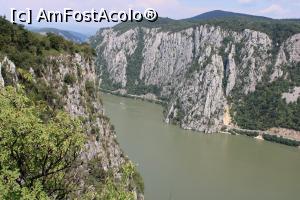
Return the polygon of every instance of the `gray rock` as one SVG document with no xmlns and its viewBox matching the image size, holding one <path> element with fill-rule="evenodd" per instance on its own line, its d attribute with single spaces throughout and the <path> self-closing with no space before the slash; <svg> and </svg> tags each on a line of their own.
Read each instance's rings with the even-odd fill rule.
<svg viewBox="0 0 300 200">
<path fill-rule="evenodd" d="M 97 167 L 98 167 L 105 171 L 112 171 L 115 177 L 116 178 L 121 176 L 120 171 L 121 167 L 128 162 L 130 162 L 121 149 L 116 139 L 116 135 L 108 118 L 104 116 L 104 111 L 99 91 L 97 87 L 98 78 L 95 71 L 94 61 L 83 57 L 79 54 L 75 54 L 75 56 L 63 54 L 59 56 L 49 57 L 48 61 L 43 72 L 42 77 L 47 85 L 51 86 L 51 89 L 61 98 L 64 109 L 73 116 L 84 118 L 83 128 L 85 129 L 88 136 L 88 140 L 83 151 L 81 153 L 80 159 L 81 165 L 79 166 L 70 173 L 70 178 L 80 182 L 81 189 L 77 193 L 78 197 L 80 197 L 81 193 L 94 187 L 93 185 L 89 185 L 87 178 L 89 175 L 89 163 L 96 158 L 98 160 Z M 16 84 L 18 83 L 16 68 L 13 62 L 6 57 L 0 63 L 0 70 L 2 67 L 6 74 L 9 74 L 11 83 Z M 64 82 L 64 79 L 67 74 L 71 74 L 76 77 L 76 81 L 74 84 L 68 85 Z M 93 83 L 95 89 L 92 95 L 86 88 L 87 81 Z M 0 72 L 0 86 L 4 86 L 4 81 Z M 33 69 L 29 69 L 29 73 L 35 78 L 35 73 Z M 142 196 L 142 194 L 138 194 L 137 195 Z"/>
<path fill-rule="evenodd" d="M 282 94 L 282 98 L 285 99 L 287 103 L 292 103 L 297 102 L 297 101 L 300 96 L 300 87 L 294 87 L 290 92 L 284 93 Z"/>
<path fill-rule="evenodd" d="M 4 80 L 1 72 L 2 68 L 2 63 L 0 63 L 0 88 L 3 87 L 4 87 Z"/>
<path fill-rule="evenodd" d="M 114 83 L 122 83 L 122 88 L 127 90 L 126 85 L 128 78 L 126 73 L 129 56 L 134 55 L 138 36 L 142 31 L 144 44 L 141 58 L 142 62 L 139 73 L 139 82 L 147 86 L 156 86 L 161 89 L 160 97 L 169 99 L 165 117 L 167 123 L 174 122 L 186 129 L 191 129 L 208 133 L 216 132 L 220 130 L 223 124 L 223 118 L 224 110 L 227 105 L 226 99 L 237 92 L 244 95 L 255 91 L 257 84 L 261 82 L 266 73 L 271 82 L 284 75 L 283 70 L 284 65 L 300 61 L 300 34 L 296 34 L 283 43 L 276 55 L 272 55 L 274 43 L 267 34 L 247 29 L 240 32 L 232 31 L 209 25 L 202 25 L 197 27 L 171 32 L 163 31 L 159 28 L 135 28 L 123 33 L 111 29 L 99 32 L 94 38 L 101 38 L 101 42 L 93 44 L 97 47 L 98 57 L 104 58 L 109 72 L 109 79 Z M 98 64 L 101 72 L 103 65 Z"/>
</svg>

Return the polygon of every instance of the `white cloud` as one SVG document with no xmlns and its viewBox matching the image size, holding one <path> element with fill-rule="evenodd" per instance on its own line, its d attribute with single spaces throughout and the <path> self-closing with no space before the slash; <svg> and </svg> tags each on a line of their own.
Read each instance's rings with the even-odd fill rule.
<svg viewBox="0 0 300 200">
<path fill-rule="evenodd" d="M 194 6 L 190 6 L 181 2 L 178 0 L 145 0 L 141 1 L 139 0 L 135 0 L 130 6 L 133 8 L 141 9 L 150 8 L 157 10 L 158 14 L 163 17 L 168 17 L 176 19 L 180 19 L 194 16 L 202 13 L 208 11 L 208 9 L 201 7 Z"/>
<path fill-rule="evenodd" d="M 271 14 L 278 15 L 282 15 L 287 13 L 287 10 L 280 6 L 281 5 L 276 4 L 272 4 L 272 5 L 264 9 L 260 10 L 260 13 L 265 14 Z"/>
</svg>

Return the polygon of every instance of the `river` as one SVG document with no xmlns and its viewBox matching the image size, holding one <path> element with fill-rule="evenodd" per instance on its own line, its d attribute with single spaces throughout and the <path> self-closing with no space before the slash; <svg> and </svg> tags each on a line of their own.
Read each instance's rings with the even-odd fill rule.
<svg viewBox="0 0 300 200">
<path fill-rule="evenodd" d="M 122 148 L 133 162 L 137 164 L 145 184 L 145 200 L 292 200 L 300 198 L 300 149 L 254 139 L 243 136 L 234 136 L 223 134 L 207 135 L 182 129 L 176 126 L 163 123 L 162 107 L 152 103 L 114 96 L 109 94 L 103 94 L 105 111 L 115 126 L 118 140 Z"/>
</svg>

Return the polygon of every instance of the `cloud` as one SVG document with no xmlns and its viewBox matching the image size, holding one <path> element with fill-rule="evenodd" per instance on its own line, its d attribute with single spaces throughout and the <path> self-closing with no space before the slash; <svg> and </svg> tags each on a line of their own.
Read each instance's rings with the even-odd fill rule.
<svg viewBox="0 0 300 200">
<path fill-rule="evenodd" d="M 203 7 L 191 6 L 190 6 L 181 2 L 178 0 L 145 0 L 141 1 L 139 0 L 135 0 L 130 6 L 133 8 L 139 9 L 152 8 L 156 10 L 160 16 L 164 17 L 168 17 L 176 19 L 180 19 L 194 16 L 207 11 L 209 10 Z"/>
<path fill-rule="evenodd" d="M 63 8 L 72 8 L 75 10 L 89 10 L 94 7 L 97 10 L 101 8 L 105 8 L 108 10 L 115 10 L 117 11 L 122 10 L 126 11 L 131 8 L 142 11 L 146 8 L 152 8 L 158 11 L 159 16 L 180 19 L 194 16 L 209 10 L 203 7 L 198 6 L 194 3 L 187 3 L 183 1 L 179 0 L 116 0 L 105 1 L 93 0 L 84 1 L 80 0 L 54 0 L 50 1 L 30 0 L 30 2 L 25 0 L 13 0 L 9 3 L 4 3 L 8 0 L 0 0 L 0 4 L 4 6 L 0 8 L 0 11 L 8 15 L 10 14 L 10 7 L 14 7 L 18 9 L 24 9 L 28 7 L 36 11 L 40 8 L 43 8 L 47 10 L 63 10 Z"/>
<path fill-rule="evenodd" d="M 277 4 L 272 4 L 272 5 L 264 9 L 260 10 L 260 13 L 264 14 L 268 14 L 281 15 L 286 14 L 288 11 L 279 5 Z"/>
</svg>

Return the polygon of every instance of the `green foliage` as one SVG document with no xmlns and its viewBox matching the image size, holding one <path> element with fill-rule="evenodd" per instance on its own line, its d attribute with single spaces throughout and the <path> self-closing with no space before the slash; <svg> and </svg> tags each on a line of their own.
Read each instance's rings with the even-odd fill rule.
<svg viewBox="0 0 300 200">
<path fill-rule="evenodd" d="M 161 91 L 161 90 L 158 86 L 154 85 L 146 85 L 148 86 L 144 85 L 141 81 L 140 83 L 136 85 L 133 87 L 129 88 L 129 93 L 139 95 L 147 94 L 148 93 L 152 93 L 156 95 L 157 96 L 159 96 Z"/>
<path fill-rule="evenodd" d="M 226 89 L 228 81 L 228 69 L 226 68 L 228 63 L 228 52 L 226 53 L 225 51 L 229 44 L 233 42 L 233 40 L 232 36 L 227 36 L 229 37 L 225 37 L 222 42 L 222 46 L 219 53 L 222 57 L 224 69 L 222 82 L 222 86 L 224 91 L 224 93 L 226 93 Z"/>
<path fill-rule="evenodd" d="M 73 169 L 79 165 L 78 158 L 86 139 L 82 127 L 82 122 L 62 111 L 64 103 L 62 96 L 67 93 L 67 84 L 73 84 L 77 81 L 75 76 L 82 77 L 82 69 L 77 65 L 77 74 L 67 74 L 64 78 L 65 83 L 60 92 L 57 88 L 57 84 L 53 82 L 46 82 L 44 76 L 46 72 L 44 65 L 49 64 L 53 66 L 52 72 L 57 73 L 58 65 L 54 58 L 49 60 L 49 56 L 55 56 L 66 53 L 71 54 L 78 53 L 83 54 L 88 62 L 95 53 L 87 44 L 77 45 L 53 34 L 43 36 L 27 31 L 21 26 L 11 24 L 0 16 L 0 56 L 5 55 L 17 65 L 18 82 L 23 84 L 24 88 L 8 86 L 0 91 L 0 199 L 22 199 L 26 200 L 37 199 L 66 199 L 70 197 L 75 198 L 80 185 L 79 180 L 74 179 Z M 142 183 L 134 172 L 127 171 L 124 165 L 124 178 L 120 181 L 111 176 L 106 175 L 104 180 L 96 180 L 103 186 L 98 188 L 96 183 L 94 184 L 96 192 L 89 187 L 79 199 L 109 199 L 133 199 L 132 189 L 134 185 L 131 181 L 134 177 Z M 94 81 L 86 81 L 85 88 L 90 97 L 85 96 L 87 105 L 91 111 L 90 116 L 82 119 L 87 120 L 94 120 L 92 100 L 96 90 Z M 101 161 L 97 160 L 98 171 L 90 171 L 98 177 L 104 175 L 100 173 Z M 97 136 L 99 141 L 99 128 L 93 127 L 93 131 Z M 35 78 L 29 71 L 31 66 L 35 73 Z M 5 79 L 10 80 L 9 74 L 3 74 Z M 81 92 L 82 96 L 87 94 Z"/>
<path fill-rule="evenodd" d="M 98 74 L 101 74 L 102 81 L 101 84 L 101 88 L 103 89 L 110 90 L 114 90 L 118 89 L 122 87 L 121 83 L 114 83 L 111 79 L 110 75 L 108 71 L 107 64 L 106 60 L 102 57 L 104 56 L 100 54 L 97 56 L 96 65 L 99 67 L 96 69 Z M 98 50 L 101 51 L 103 51 L 103 49 Z M 95 46 L 97 45 L 95 44 L 94 44 Z"/>
<path fill-rule="evenodd" d="M 274 55 L 278 52 L 280 44 L 285 41 L 289 37 L 300 32 L 300 24 L 298 20 L 276 20 L 268 18 L 242 15 L 237 17 L 233 16 L 231 17 L 204 19 L 200 20 L 198 19 L 174 20 L 166 18 L 160 18 L 154 23 L 150 23 L 146 21 L 138 23 L 121 23 L 112 28 L 120 34 L 121 34 L 131 29 L 139 28 L 140 31 L 138 39 L 138 46 L 133 55 L 128 60 L 128 65 L 126 74 L 128 78 L 126 88 L 129 93 L 138 95 L 150 92 L 160 95 L 160 87 L 154 88 L 151 86 L 147 86 L 138 78 L 142 61 L 142 54 L 144 46 L 143 41 L 143 36 L 142 27 L 151 28 L 159 28 L 159 31 L 166 31 L 170 32 L 179 31 L 189 28 L 194 28 L 203 25 L 219 26 L 224 29 L 231 31 L 243 32 L 246 29 L 250 29 L 266 33 L 274 42 L 271 54 Z M 101 87 L 108 90 L 114 90 L 122 88 L 121 84 L 117 83 L 113 83 L 108 72 L 106 67 L 104 67 L 102 73 L 103 81 Z M 222 56 L 225 67 L 227 60 L 227 56 L 225 52 L 225 49 L 229 43 L 233 41 L 232 35 L 224 38 L 219 54 Z M 188 78 L 196 71 L 201 69 L 198 63 L 198 59 L 194 57 L 194 61 L 186 74 Z M 241 89 L 236 87 L 235 90 L 235 99 L 242 98 L 243 95 Z M 93 38 L 92 44 L 95 48 L 100 41 L 101 43 L 101 37 Z M 228 78 L 225 70 L 224 69 L 223 87 L 225 90 Z M 244 45 L 242 40 L 241 43 L 235 44 L 237 53 L 241 50 Z M 242 58 L 239 54 L 235 54 L 235 61 L 238 66 Z M 204 67 L 211 61 L 208 59 L 203 65 Z M 298 73 L 291 73 L 295 76 L 298 76 L 299 70 Z M 99 62 L 104 66 L 103 62 Z"/>
<path fill-rule="evenodd" d="M 48 196 L 43 190 L 41 183 L 39 181 L 35 182 L 31 188 L 25 187 L 20 186 L 20 185 L 16 180 L 19 178 L 20 174 L 17 170 L 13 171 L 14 170 L 5 169 L 5 168 L 0 170 L 0 199 L 7 200 L 13 199 L 32 200 L 36 199 L 43 200 L 47 200 L 51 199 Z"/>
<path fill-rule="evenodd" d="M 280 127 L 289 128 L 297 130 L 300 130 L 300 101 L 293 103 L 287 104 L 282 97 L 282 93 L 287 91 L 298 83 L 296 81 L 278 80 L 271 83 L 262 83 L 256 87 L 255 91 L 245 96 L 240 100 L 236 99 L 234 101 L 233 111 L 235 114 L 234 119 L 240 127 L 248 129 L 257 130 L 266 130 L 273 127 Z M 294 74 L 290 76 L 299 76 Z"/>
<path fill-rule="evenodd" d="M 132 173 L 133 181 L 136 186 L 137 186 L 137 191 L 141 193 L 144 193 L 144 190 L 145 188 L 143 179 L 139 172 L 135 169 L 137 168 L 132 169 L 134 170 L 134 173 Z"/>
<path fill-rule="evenodd" d="M 64 78 L 64 82 L 69 85 L 74 85 L 72 84 L 76 83 L 77 80 L 76 79 L 75 75 L 68 73 L 67 73 Z"/>
<path fill-rule="evenodd" d="M 182 102 L 180 102 L 179 98 L 178 100 L 177 98 L 176 103 L 174 107 L 174 110 L 176 110 L 176 116 L 174 112 L 171 113 L 170 118 L 172 119 L 172 123 L 176 124 L 180 124 L 182 120 L 184 117 L 184 112 L 182 108 Z"/>
<path fill-rule="evenodd" d="M 139 79 L 139 75 L 141 68 L 143 60 L 143 56 L 142 55 L 144 47 L 144 39 L 143 41 L 144 34 L 142 30 L 143 29 L 139 29 L 138 38 L 137 37 L 138 41 L 137 47 L 134 52 L 133 55 L 127 58 L 128 62 L 128 65 L 126 69 L 126 73 L 127 79 L 126 88 L 129 94 L 141 95 L 149 93 L 152 93 L 159 97 L 161 90 L 158 86 L 154 85 L 145 85 L 143 81 Z M 103 80 L 101 84 L 101 88 L 105 90 L 113 91 L 122 88 L 122 87 L 121 83 L 116 83 L 111 80 L 110 75 L 107 68 L 107 64 L 105 60 L 102 56 L 103 55 L 99 54 L 97 60 L 97 65 L 100 66 L 101 64 L 101 77 Z M 96 46 L 96 42 L 93 42 L 92 45 Z"/>
<path fill-rule="evenodd" d="M 41 102 L 34 102 L 24 95 L 24 91 L 19 87 L 18 91 L 14 88 L 9 86 L 1 90 L 0 95 L 0 145 L 1 149 L 0 158 L 0 185 L 0 193 L 1 199 L 47 199 L 54 196 L 59 199 L 64 198 L 72 191 L 77 188 L 77 183 L 71 181 L 66 178 L 67 172 L 73 168 L 84 144 L 85 139 L 80 121 L 71 117 L 67 114 L 60 111 L 51 113 L 53 115 L 46 118 L 42 117 L 50 108 Z"/>
<path fill-rule="evenodd" d="M 133 192 L 135 188 L 139 192 L 144 192 L 144 187 L 143 182 L 140 176 L 135 167 L 132 163 L 128 162 L 122 166 L 120 170 L 116 173 L 122 175 L 116 179 L 115 172 L 110 170 L 106 171 L 99 167 L 99 162 L 100 164 L 99 158 L 95 158 L 88 163 L 88 167 L 90 171 L 88 179 L 89 184 L 95 185 L 96 190 L 94 194 L 94 199 L 107 200 L 134 200 L 134 194 Z"/>
<path fill-rule="evenodd" d="M 108 176 L 105 181 L 105 183 L 100 195 L 100 199 L 111 200 L 133 200 L 134 198 L 134 193 L 127 190 L 128 180 L 129 180 L 134 176 L 135 172 L 135 166 L 130 163 L 128 163 L 123 166 L 121 170 L 122 175 L 121 180 L 117 181 L 116 182 L 112 176 Z"/>
<path fill-rule="evenodd" d="M 8 72 L 2 67 L 1 70 L 1 72 L 0 72 L 4 80 L 6 86 L 7 85 L 11 85 L 15 82 L 14 81 L 15 78 L 13 74 Z"/>
<path fill-rule="evenodd" d="M 19 81 L 24 85 L 24 89 L 26 92 L 27 96 L 31 99 L 35 101 L 46 101 L 48 105 L 56 109 L 60 109 L 63 107 L 63 103 L 61 95 L 57 93 L 56 89 L 52 85 L 48 85 L 43 78 L 41 78 L 33 79 L 32 75 L 26 69 L 18 68 L 18 73 Z M 64 85 L 62 90 L 62 94 L 64 94 L 68 91 L 66 85 Z"/>
<path fill-rule="evenodd" d="M 198 64 L 199 59 L 199 55 L 198 57 L 193 59 L 193 63 L 192 63 L 191 67 L 189 67 L 187 72 L 185 76 L 188 78 L 190 78 L 193 74 L 195 72 L 199 72 L 200 69 L 201 71 L 201 67 L 199 63 Z"/>
<path fill-rule="evenodd" d="M 280 44 L 284 41 L 289 37 L 300 32 L 300 24 L 298 20 L 279 20 L 266 18 L 254 17 L 241 16 L 237 17 L 226 17 L 222 18 L 195 20 L 196 19 L 174 20 L 167 18 L 159 18 L 155 23 L 151 23 L 146 21 L 138 23 L 133 23 L 129 22 L 125 23 L 120 23 L 113 28 L 121 34 L 125 32 L 130 29 L 138 27 L 156 28 L 160 28 L 161 31 L 165 31 L 174 32 L 201 25 L 210 25 L 219 26 L 225 29 L 240 32 L 246 29 L 256 30 L 268 34 L 274 42 Z"/>
<path fill-rule="evenodd" d="M 245 135 L 249 137 L 257 137 L 259 135 L 258 131 L 251 131 L 243 130 L 236 129 L 228 131 L 234 135 L 236 134 Z"/>
<path fill-rule="evenodd" d="M 61 93 L 63 96 L 67 95 L 68 89 L 68 87 L 65 83 L 62 88 Z"/>
<path fill-rule="evenodd" d="M 235 53 L 237 54 L 234 54 L 234 59 L 237 66 L 241 64 L 242 62 L 242 57 L 239 53 Z M 238 43 L 235 43 L 235 51 L 237 52 L 241 52 L 243 47 L 244 47 L 245 44 L 242 42 Z"/>
<path fill-rule="evenodd" d="M 76 62 L 77 73 L 77 77 L 82 78 L 82 72 L 83 74 L 81 66 L 77 63 Z"/>
<path fill-rule="evenodd" d="M 47 33 L 47 36 L 49 40 L 50 48 L 52 48 L 58 51 L 62 50 L 67 48 L 64 38 L 57 35 L 53 33 Z"/>
<path fill-rule="evenodd" d="M 227 131 L 232 135 L 237 135 L 237 134 L 234 130 L 231 129 Z"/>
<path fill-rule="evenodd" d="M 20 76 L 19 77 L 24 81 L 29 82 L 33 82 L 34 80 L 34 79 L 31 73 L 30 74 L 27 70 L 20 68 L 18 68 L 17 71 L 18 72 Z"/>
<path fill-rule="evenodd" d="M 128 62 L 126 70 L 127 82 L 127 83 L 126 87 L 128 88 L 128 92 L 131 93 L 135 93 L 139 92 L 141 88 L 137 88 L 139 84 L 138 85 L 139 77 L 139 73 L 140 73 L 143 60 L 143 55 L 144 43 L 143 39 L 144 33 L 143 35 L 142 29 L 139 29 L 138 37 L 137 41 L 138 40 L 137 46 L 132 56 L 128 57 Z"/>
<path fill-rule="evenodd" d="M 95 90 L 95 85 L 94 81 L 88 80 L 85 82 L 85 88 L 89 95 L 92 96 L 95 92 L 96 88 Z"/>
<path fill-rule="evenodd" d="M 300 146 L 300 142 L 298 141 L 293 140 L 284 138 L 281 136 L 279 137 L 275 135 L 265 134 L 262 135 L 265 140 L 277 143 L 288 145 L 288 146 L 292 146 L 296 147 Z"/>
<path fill-rule="evenodd" d="M 154 22 L 149 22 L 145 20 L 141 22 L 129 22 L 121 23 L 115 26 L 114 29 L 114 30 L 118 31 L 119 34 L 121 34 L 131 29 L 133 29 L 137 27 L 156 28 L 160 28 L 163 31 L 179 31 L 184 29 L 189 28 L 195 25 L 194 23 L 182 20 L 175 20 L 168 18 L 161 18 L 161 16 L 158 20 L 153 23 Z"/>
<path fill-rule="evenodd" d="M 65 40 L 61 37 L 57 35 L 50 33 L 45 36 L 40 35 L 26 30 L 22 25 L 14 25 L 9 22 L 4 18 L 0 16 L 0 53 L 6 55 L 15 63 L 17 67 L 20 67 L 28 69 L 31 67 L 35 70 L 38 70 L 39 67 L 46 62 L 46 58 L 50 55 L 54 55 L 64 53 L 81 53 L 86 57 L 90 57 L 95 55 L 94 49 L 90 48 L 88 44 L 76 44 L 72 42 Z"/>
<path fill-rule="evenodd" d="M 300 23 L 296 21 L 284 20 L 280 20 L 264 18 L 242 17 L 228 17 L 224 18 L 204 20 L 187 20 L 191 23 L 201 25 L 207 24 L 221 27 L 225 29 L 240 32 L 246 29 L 249 29 L 258 31 L 263 32 L 269 35 L 274 42 L 280 44 L 284 41 L 289 37 L 300 32 Z"/>
</svg>

